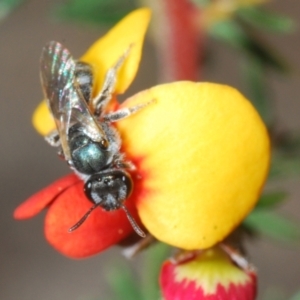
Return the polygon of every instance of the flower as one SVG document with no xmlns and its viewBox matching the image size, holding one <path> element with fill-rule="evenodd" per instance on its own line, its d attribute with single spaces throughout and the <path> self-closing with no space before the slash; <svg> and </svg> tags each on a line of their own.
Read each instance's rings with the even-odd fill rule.
<svg viewBox="0 0 300 300">
<path fill-rule="evenodd" d="M 122 151 L 136 167 L 136 171 L 132 173 L 134 187 L 132 195 L 126 200 L 126 204 L 133 215 L 156 238 L 171 245 L 185 249 L 202 249 L 209 248 L 225 238 L 243 219 L 251 211 L 259 196 L 268 172 L 270 156 L 270 144 L 266 128 L 251 103 L 232 87 L 218 84 L 182 81 L 156 86 L 135 95 L 120 105 L 113 99 L 111 109 L 128 107 L 153 101 L 147 107 L 126 119 L 117 122 L 116 126 L 122 141 Z M 82 192 L 83 183 L 78 180 L 75 175 L 69 175 L 30 198 L 18 207 L 15 212 L 15 218 L 20 219 L 31 217 L 44 208 L 48 207 L 45 223 L 45 235 L 49 242 L 60 252 L 70 257 L 78 258 L 93 255 L 120 241 L 133 231 L 123 211 L 104 212 L 99 208 L 95 210 L 84 224 L 74 232 L 68 234 L 68 229 L 78 221 L 91 205 Z M 94 65 L 98 70 L 96 79 L 95 94 L 100 90 L 105 73 L 131 45 L 131 50 L 128 58 L 118 74 L 118 82 L 114 95 L 124 92 L 134 77 L 139 62 L 143 39 L 150 15 L 149 10 L 140 9 L 129 15 L 87 51 L 82 60 Z M 53 129 L 54 125 L 44 102 L 36 110 L 33 120 L 34 126 L 43 136 Z"/>
<path fill-rule="evenodd" d="M 251 300 L 255 299 L 256 293 L 256 274 L 253 268 L 248 265 L 244 266 L 240 266 L 235 263 L 227 253 L 218 246 L 198 253 L 186 253 L 187 258 L 180 262 L 169 260 L 164 263 L 161 270 L 160 279 L 160 283 L 164 300 L 215 300 L 219 299 L 226 300 Z M 242 258 L 243 263 L 247 261 Z"/>
</svg>

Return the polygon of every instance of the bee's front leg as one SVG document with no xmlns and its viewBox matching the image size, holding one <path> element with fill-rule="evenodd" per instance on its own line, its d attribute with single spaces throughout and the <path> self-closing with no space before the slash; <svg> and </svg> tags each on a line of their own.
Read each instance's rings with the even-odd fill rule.
<svg viewBox="0 0 300 300">
<path fill-rule="evenodd" d="M 65 158 L 64 155 L 61 145 L 60 138 L 57 130 L 54 130 L 49 133 L 49 134 L 44 137 L 45 141 L 51 146 L 57 148 L 57 152 L 58 156 L 62 158 L 63 159 Z"/>
<path fill-rule="evenodd" d="M 104 118 L 104 121 L 111 122 L 115 122 L 128 117 L 133 114 L 136 113 L 145 107 L 154 102 L 154 100 L 151 100 L 151 101 L 133 106 L 134 107 L 125 108 L 118 110 L 114 112 L 105 114 L 103 118 Z"/>
<path fill-rule="evenodd" d="M 59 135 L 57 130 L 54 130 L 52 131 L 48 134 L 46 135 L 44 139 L 45 139 L 45 140 L 50 146 L 55 147 L 59 147 L 61 145 Z"/>
<path fill-rule="evenodd" d="M 101 115 L 102 109 L 110 100 L 114 91 L 116 85 L 117 77 L 117 73 L 123 64 L 129 53 L 132 46 L 130 45 L 129 47 L 124 53 L 118 60 L 116 64 L 111 68 L 107 72 L 105 77 L 104 82 L 102 89 L 98 95 L 93 99 L 92 103 L 94 110 L 94 114 L 97 116 Z"/>
<path fill-rule="evenodd" d="M 136 169 L 135 165 L 130 161 L 125 160 L 125 155 L 121 153 L 118 153 L 115 155 L 114 156 L 112 164 L 112 168 L 118 169 L 121 170 L 135 171 Z"/>
</svg>

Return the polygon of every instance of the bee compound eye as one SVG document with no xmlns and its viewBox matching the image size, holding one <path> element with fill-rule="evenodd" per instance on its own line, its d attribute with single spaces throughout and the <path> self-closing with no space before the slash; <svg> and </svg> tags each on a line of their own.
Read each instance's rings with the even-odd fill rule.
<svg viewBox="0 0 300 300">
<path fill-rule="evenodd" d="M 109 145 L 108 141 L 106 139 L 102 139 L 100 142 L 100 144 L 103 149 L 107 149 Z"/>
<path fill-rule="evenodd" d="M 92 183 L 90 179 L 84 184 L 84 192 L 88 200 L 89 200 L 94 203 L 95 202 L 92 197 Z"/>
</svg>

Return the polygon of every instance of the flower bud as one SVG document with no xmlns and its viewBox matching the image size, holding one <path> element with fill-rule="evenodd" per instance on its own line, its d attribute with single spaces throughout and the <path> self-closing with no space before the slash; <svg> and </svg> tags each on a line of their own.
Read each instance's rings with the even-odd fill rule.
<svg viewBox="0 0 300 300">
<path fill-rule="evenodd" d="M 168 260 L 163 265 L 160 276 L 160 283 L 164 300 L 243 300 L 251 300 L 255 299 L 256 293 L 256 272 L 246 263 L 245 265 L 246 260 L 240 256 L 233 262 L 233 257 L 237 255 L 231 256 L 219 247 L 215 247 L 199 252 L 190 252 L 184 255 L 184 258 L 176 261 Z"/>
</svg>

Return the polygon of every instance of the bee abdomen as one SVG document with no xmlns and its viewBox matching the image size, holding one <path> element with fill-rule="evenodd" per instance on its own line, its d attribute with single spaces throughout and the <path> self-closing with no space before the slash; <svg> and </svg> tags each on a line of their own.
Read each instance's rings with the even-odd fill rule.
<svg viewBox="0 0 300 300">
<path fill-rule="evenodd" d="M 82 95 L 87 103 L 89 103 L 91 99 L 92 95 L 93 80 L 93 76 L 92 67 L 88 64 L 80 61 L 76 63 L 76 67 L 74 73 L 74 77 L 77 85 L 82 94 Z"/>
</svg>

